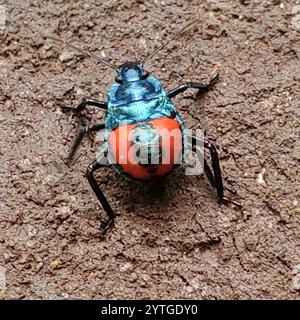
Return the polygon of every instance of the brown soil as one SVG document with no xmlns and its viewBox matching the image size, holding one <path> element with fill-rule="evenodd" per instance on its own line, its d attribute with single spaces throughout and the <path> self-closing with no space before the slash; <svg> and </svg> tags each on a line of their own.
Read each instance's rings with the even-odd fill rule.
<svg viewBox="0 0 300 320">
<path fill-rule="evenodd" d="M 271 299 L 297 299 L 300 291 L 299 186 L 299 108 L 300 52 L 299 37 L 300 19 L 296 1 L 181 0 L 121 1 L 71 1 L 0 0 L 0 4 L 6 8 L 6 25 L 0 36 L 0 97 L 1 151 L 0 274 L 2 278 L 1 297 L 5 299 L 32 298 L 62 299 L 67 298 L 157 298 L 230 299 L 264 298 Z M 147 64 L 147 69 L 161 79 L 167 90 L 186 80 L 205 81 L 214 70 L 220 70 L 220 79 L 213 89 L 196 101 L 183 98 L 195 94 L 192 90 L 174 100 L 188 128 L 206 128 L 206 133 L 218 146 L 226 183 L 238 191 L 238 197 L 245 205 L 244 211 L 219 205 L 214 192 L 204 177 L 189 177 L 178 171 L 157 191 L 149 192 L 148 188 L 127 182 L 111 168 L 96 175 L 118 216 L 115 226 L 103 240 L 99 239 L 99 223 L 106 218 L 84 176 L 86 166 L 96 157 L 92 137 L 85 140 L 72 165 L 68 167 L 63 163 L 76 132 L 87 121 L 96 122 L 103 118 L 103 113 L 92 108 L 79 117 L 63 112 L 59 105 L 63 102 L 74 107 L 82 97 L 93 97 L 104 100 L 115 75 L 113 70 L 42 37 L 43 33 L 55 34 L 120 64 L 130 59 L 142 57 L 198 14 L 204 19 L 201 25 L 175 41 Z"/>
</svg>

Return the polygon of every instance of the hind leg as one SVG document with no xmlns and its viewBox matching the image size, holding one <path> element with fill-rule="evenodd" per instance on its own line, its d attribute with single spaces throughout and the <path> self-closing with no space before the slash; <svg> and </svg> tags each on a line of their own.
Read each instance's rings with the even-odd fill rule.
<svg viewBox="0 0 300 320">
<path fill-rule="evenodd" d="M 207 139 L 201 139 L 194 136 L 190 136 L 192 143 L 192 149 L 195 153 L 197 150 L 197 145 L 203 144 L 205 148 L 209 149 L 211 157 L 212 171 L 205 158 L 204 159 L 204 171 L 212 187 L 217 190 L 217 194 L 220 202 L 226 204 L 231 203 L 242 209 L 243 205 L 239 203 L 224 196 L 224 187 L 218 154 L 216 148 L 212 142 Z M 227 188 L 230 192 L 235 193 L 232 189 Z"/>
</svg>

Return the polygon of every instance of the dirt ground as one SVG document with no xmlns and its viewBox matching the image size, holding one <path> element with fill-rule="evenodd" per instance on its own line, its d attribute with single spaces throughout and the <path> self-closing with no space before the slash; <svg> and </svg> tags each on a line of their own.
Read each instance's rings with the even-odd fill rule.
<svg viewBox="0 0 300 320">
<path fill-rule="evenodd" d="M 0 0 L 0 7 L 7 17 L 0 33 L 0 118 L 1 130 L 0 295 L 2 299 L 128 298 L 220 299 L 298 299 L 300 295 L 300 260 L 299 147 L 300 1 L 254 0 L 223 0 L 75 1 Z M 97 179 L 118 215 L 115 226 L 102 241 L 99 237 L 99 224 L 106 218 L 84 176 L 86 168 L 96 157 L 92 136 L 84 140 L 74 162 L 68 167 L 64 162 L 76 132 L 87 122 L 97 122 L 104 117 L 103 112 L 91 108 L 79 117 L 62 111 L 61 102 L 74 107 L 84 96 L 104 100 L 115 75 L 113 70 L 42 37 L 43 33 L 55 34 L 102 56 L 117 64 L 143 57 L 197 15 L 204 19 L 198 26 L 187 32 L 147 63 L 146 68 L 161 80 L 168 90 L 187 80 L 205 81 L 215 69 L 219 71 L 220 79 L 211 91 L 196 101 L 185 98 L 196 94 L 192 90 L 173 100 L 188 128 L 201 128 L 217 144 L 226 183 L 238 192 L 237 199 L 245 205 L 244 211 L 218 204 L 215 194 L 204 176 L 185 176 L 183 170 L 175 172 L 163 185 L 155 189 L 131 183 L 116 174 L 113 168 L 98 173 Z"/>
</svg>

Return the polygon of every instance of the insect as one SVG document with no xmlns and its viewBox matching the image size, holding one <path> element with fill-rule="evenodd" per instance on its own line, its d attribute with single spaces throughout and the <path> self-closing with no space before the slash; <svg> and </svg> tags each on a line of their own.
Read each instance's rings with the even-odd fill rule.
<svg viewBox="0 0 300 320">
<path fill-rule="evenodd" d="M 174 97 L 190 88 L 197 89 L 200 94 L 209 89 L 218 78 L 218 74 L 214 75 L 208 83 L 186 82 L 169 91 L 165 90 L 159 80 L 147 72 L 144 67 L 145 63 L 194 23 L 194 20 L 176 33 L 171 39 L 160 46 L 141 61 L 126 62 L 117 67 L 105 59 L 62 40 L 48 36 L 49 38 L 73 49 L 102 63 L 116 71 L 115 83 L 111 87 L 107 94 L 108 98 L 106 102 L 90 98 L 83 99 L 76 108 L 71 108 L 77 113 L 81 112 L 88 106 L 94 106 L 106 111 L 105 122 L 97 124 L 90 124 L 81 130 L 75 140 L 68 157 L 69 162 L 72 159 L 83 138 L 88 132 L 99 131 L 105 128 L 111 131 L 106 139 L 105 146 L 101 156 L 87 167 L 86 176 L 92 189 L 108 216 L 108 220 L 101 225 L 103 234 L 114 224 L 115 213 L 100 188 L 94 176 L 95 171 L 105 167 L 103 160 L 108 154 L 116 160 L 113 165 L 119 173 L 123 174 L 133 180 L 146 181 L 164 177 L 172 171 L 183 154 L 183 137 L 185 130 L 185 126 L 172 101 Z M 223 186 L 221 170 L 217 150 L 215 146 L 210 140 L 191 135 L 190 140 L 193 153 L 197 151 L 197 143 L 201 142 L 206 149 L 210 151 L 212 169 L 204 157 L 203 162 L 203 169 L 212 187 L 216 189 L 219 202 L 226 204 L 231 203 L 242 208 L 241 204 L 224 196 L 224 188 L 234 193 L 234 191 Z M 130 147 L 134 147 L 137 155 L 143 153 L 138 162 L 130 161 L 122 163 L 122 159 L 128 155 Z M 167 139 L 168 145 L 164 145 L 162 138 L 173 130 L 177 132 L 173 140 Z M 167 163 L 163 163 L 162 157 L 168 146 L 171 150 L 172 155 Z M 128 146 L 121 153 L 120 149 L 123 145 L 121 138 Z M 180 142 L 174 143 L 175 137 Z M 147 160 L 144 164 L 141 160 Z M 112 143 L 113 140 L 119 143 Z"/>
</svg>

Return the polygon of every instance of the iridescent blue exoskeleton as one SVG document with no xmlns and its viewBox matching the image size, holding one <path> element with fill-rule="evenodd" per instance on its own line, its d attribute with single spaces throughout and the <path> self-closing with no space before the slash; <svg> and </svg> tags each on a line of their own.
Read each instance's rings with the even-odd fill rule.
<svg viewBox="0 0 300 320">
<path fill-rule="evenodd" d="M 185 134 L 185 127 L 181 118 L 177 112 L 175 107 L 171 100 L 178 94 L 183 92 L 190 88 L 194 88 L 198 90 L 198 94 L 207 91 L 218 77 L 216 73 L 207 83 L 203 84 L 195 82 L 186 82 L 178 86 L 172 90 L 166 91 L 159 80 L 155 77 L 150 75 L 144 68 L 145 63 L 168 44 L 172 40 L 182 33 L 198 19 L 197 19 L 183 28 L 168 41 L 155 50 L 140 62 L 127 62 L 117 67 L 106 60 L 92 53 L 87 52 L 78 47 L 56 38 L 48 37 L 74 49 L 116 70 L 115 82 L 108 91 L 107 98 L 107 102 L 100 101 L 90 98 L 83 99 L 77 107 L 71 109 L 78 113 L 83 110 L 88 106 L 94 106 L 106 110 L 105 122 L 97 124 L 90 124 L 81 130 L 75 140 L 67 160 L 71 161 L 79 145 L 86 133 L 93 131 L 98 131 L 105 128 L 113 131 L 125 125 L 134 125 L 135 130 L 143 130 L 140 136 L 140 144 L 147 147 L 150 142 L 157 137 L 154 133 L 152 124 L 158 119 L 173 120 L 178 123 L 180 130 Z M 207 139 L 202 139 L 202 143 L 210 152 L 212 164 L 212 170 L 206 160 L 202 159 L 204 167 L 203 168 L 212 187 L 216 189 L 219 201 L 226 204 L 232 203 L 241 208 L 241 204 L 224 196 L 224 189 L 218 155 L 217 151 L 213 143 Z M 102 225 L 103 234 L 112 226 L 115 218 L 115 214 L 99 186 L 93 175 L 95 170 L 105 167 L 100 158 L 88 166 L 86 174 L 88 180 L 101 205 L 108 215 L 108 221 Z M 196 152 L 198 143 L 200 138 L 192 135 L 187 139 L 191 142 L 192 151 Z M 156 178 L 155 169 L 157 172 L 157 164 L 148 163 L 147 168 L 151 177 Z M 118 164 L 114 164 L 115 168 L 121 173 L 123 173 Z M 104 150 L 103 156 L 107 156 L 110 150 Z M 234 192 L 232 189 L 226 188 L 229 191 Z M 156 157 L 160 157 L 159 152 Z"/>
<path fill-rule="evenodd" d="M 137 62 L 128 62 L 117 68 L 118 76 L 115 78 L 116 82 L 111 87 L 108 93 L 107 111 L 105 121 L 106 128 L 113 130 L 121 124 L 129 124 L 131 123 L 145 121 L 162 117 L 176 118 L 180 123 L 184 131 L 184 126 L 181 118 L 176 111 L 175 107 L 168 96 L 161 83 L 158 79 L 144 71 L 142 64 Z"/>
</svg>

